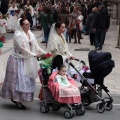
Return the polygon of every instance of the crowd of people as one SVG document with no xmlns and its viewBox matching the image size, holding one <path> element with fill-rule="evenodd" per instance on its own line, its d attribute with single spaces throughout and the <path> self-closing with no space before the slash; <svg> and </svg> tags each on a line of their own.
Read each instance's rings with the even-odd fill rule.
<svg viewBox="0 0 120 120">
<path fill-rule="evenodd" d="M 44 34 L 44 41 L 43 39 L 42 43 L 47 43 L 48 41 L 49 34 L 52 24 L 58 21 L 61 21 L 65 23 L 65 27 L 66 27 L 64 34 L 65 38 L 67 42 L 71 42 L 72 37 L 74 39 L 74 43 L 78 43 L 81 44 L 81 41 L 79 40 L 83 39 L 82 34 L 83 33 L 88 34 L 88 32 L 91 33 L 91 31 L 89 28 L 89 21 L 91 22 L 89 18 L 89 15 L 91 12 L 94 13 L 92 10 L 93 8 L 96 9 L 96 13 L 101 13 L 96 15 L 98 15 L 104 18 L 104 16 L 106 16 L 102 23 L 101 23 L 105 29 L 109 29 L 108 28 L 109 25 L 106 25 L 106 20 L 109 24 L 109 17 L 107 18 L 108 15 L 107 10 L 107 2 L 104 0 L 57 0 L 52 1 L 48 0 L 45 1 L 41 0 L 16 0 L 10 1 L 12 0 L 6 1 L 8 0 L 2 0 L 1 3 L 1 15 L 4 16 L 0 19 L 4 19 L 5 23 L 4 28 L 5 28 L 10 32 L 14 32 L 16 23 L 19 18 L 24 16 L 30 23 L 30 29 L 32 30 L 36 28 L 41 28 Z M 95 17 L 96 21 L 95 22 L 93 21 L 94 24 L 98 24 L 100 20 L 101 21 L 99 17 Z M 91 35 L 90 33 L 90 43 L 92 46 L 94 40 L 91 41 L 93 34 Z M 93 25 L 94 29 L 96 29 L 97 25 Z M 98 45 L 94 46 L 98 48 L 100 46 Z M 89 19 L 87 22 L 87 18 Z M 6 32 L 4 29 L 4 33 Z M 100 44 L 98 43 L 96 42 L 96 44 Z M 100 6 L 101 4 L 101 8 Z M 5 19 L 6 17 L 6 21 Z M 104 22 L 105 20 L 105 24 Z"/>
<path fill-rule="evenodd" d="M 26 109 L 22 102 L 29 102 L 33 101 L 35 89 L 35 80 L 38 76 L 37 72 L 39 67 L 38 68 L 38 63 L 36 57 L 40 57 L 42 53 L 43 54 L 47 53 L 39 47 L 35 35 L 30 31 L 37 28 L 43 31 L 44 38 L 42 43 L 46 43 L 46 45 L 50 53 L 54 56 L 58 55 L 62 55 L 64 62 L 66 58 L 67 59 L 74 59 L 75 57 L 71 54 L 67 44 L 68 41 L 70 44 L 73 37 L 75 43 L 81 44 L 81 39 L 85 39 L 82 37 L 82 33 L 90 35 L 90 44 L 95 46 L 95 49 L 100 50 L 102 49 L 105 40 L 105 36 L 110 24 L 110 18 L 108 14 L 107 7 L 107 2 L 104 0 L 56 0 L 52 1 L 48 0 L 15 0 L 13 1 L 1 0 L 1 7 L 0 11 L 1 11 L 0 26 L 0 30 L 4 26 L 8 32 L 14 32 L 14 42 L 13 51 L 10 56 L 7 63 L 5 79 L 4 80 L 0 95 L 2 98 L 11 99 L 12 102 L 16 104 L 19 109 Z M 6 36 L 0 31 L 2 38 Z M 1 21 L 5 19 L 5 26 Z"/>
</svg>

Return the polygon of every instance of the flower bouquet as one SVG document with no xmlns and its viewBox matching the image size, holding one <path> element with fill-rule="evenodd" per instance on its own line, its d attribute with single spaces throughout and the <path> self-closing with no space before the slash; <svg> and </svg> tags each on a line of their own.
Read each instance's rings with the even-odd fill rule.
<svg viewBox="0 0 120 120">
<path fill-rule="evenodd" d="M 0 42 L 1 42 L 5 43 L 6 41 L 4 37 L 0 37 Z"/>
<path fill-rule="evenodd" d="M 39 63 L 42 68 L 47 68 L 47 73 L 50 74 L 51 74 L 52 61 L 53 57 L 52 54 L 48 53 L 47 54 L 43 54 L 41 55 Z"/>
</svg>

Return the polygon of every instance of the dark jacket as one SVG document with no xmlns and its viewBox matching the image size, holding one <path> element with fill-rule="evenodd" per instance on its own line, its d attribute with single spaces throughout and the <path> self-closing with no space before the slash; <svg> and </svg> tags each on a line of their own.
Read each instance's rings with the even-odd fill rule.
<svg viewBox="0 0 120 120">
<path fill-rule="evenodd" d="M 93 13 L 90 13 L 87 19 L 86 23 L 86 27 L 90 34 L 91 33 L 95 33 L 95 31 L 93 31 L 96 17 L 97 17 L 97 13 L 95 12 L 91 12 Z"/>
<path fill-rule="evenodd" d="M 30 23 L 32 28 L 33 22 L 32 17 L 30 13 L 28 11 L 26 14 L 26 18 Z"/>
<path fill-rule="evenodd" d="M 102 4 L 101 2 L 97 1 L 95 2 L 94 2 L 92 6 L 93 8 L 96 7 L 97 7 Z"/>
<path fill-rule="evenodd" d="M 58 11 L 56 10 L 54 10 L 52 11 L 54 23 L 58 21 Z"/>
<path fill-rule="evenodd" d="M 46 14 L 44 14 L 41 20 L 41 24 L 44 30 L 45 28 L 46 30 L 50 29 L 54 21 L 53 19 L 53 15 L 51 13 L 49 16 Z"/>
<path fill-rule="evenodd" d="M 58 17 L 58 20 L 63 22 L 64 24 L 65 22 L 66 28 L 67 28 L 69 24 L 69 16 L 66 14 L 60 13 Z"/>
<path fill-rule="evenodd" d="M 102 9 L 99 11 L 97 16 L 95 20 L 94 28 L 99 29 L 108 29 L 110 24 L 110 17 L 107 11 L 107 9 L 103 8 L 105 9 Z"/>
<path fill-rule="evenodd" d="M 1 6 L 0 11 L 3 13 L 1 14 L 6 14 L 8 10 L 8 1 L 6 0 L 2 0 L 1 2 Z"/>
</svg>

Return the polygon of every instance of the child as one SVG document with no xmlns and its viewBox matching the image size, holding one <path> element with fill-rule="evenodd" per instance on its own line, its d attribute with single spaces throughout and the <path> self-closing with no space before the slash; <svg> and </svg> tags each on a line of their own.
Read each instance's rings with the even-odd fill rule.
<svg viewBox="0 0 120 120">
<path fill-rule="evenodd" d="M 2 13 L 0 13 L 0 33 L 2 37 L 5 37 L 6 33 L 7 22 L 3 17 Z"/>
<path fill-rule="evenodd" d="M 59 83 L 59 85 L 63 86 L 64 88 L 64 86 L 67 87 L 72 86 L 72 83 L 71 85 L 67 78 L 66 73 L 66 66 L 64 65 L 60 65 L 62 66 L 58 67 L 58 75 L 57 73 L 55 81 Z"/>
<path fill-rule="evenodd" d="M 75 82 L 72 78 L 68 77 L 68 75 L 66 73 L 66 66 L 62 65 L 58 67 L 58 71 L 57 72 L 53 72 L 49 79 L 48 83 L 48 87 L 50 90 L 52 94 L 56 101 L 63 103 L 72 103 L 70 104 L 76 103 L 80 103 L 81 101 L 80 91 L 79 90 Z"/>
</svg>

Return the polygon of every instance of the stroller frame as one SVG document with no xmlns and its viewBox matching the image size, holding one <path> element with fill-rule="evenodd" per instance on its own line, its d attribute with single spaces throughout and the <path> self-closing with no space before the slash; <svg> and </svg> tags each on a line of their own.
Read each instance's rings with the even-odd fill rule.
<svg viewBox="0 0 120 120">
<path fill-rule="evenodd" d="M 91 104 L 92 103 L 94 103 L 90 100 L 90 96 L 91 92 L 95 95 L 98 100 L 101 101 L 101 102 L 97 104 L 96 109 L 99 113 L 103 113 L 105 110 L 110 111 L 113 107 L 113 103 L 112 105 L 113 100 L 109 93 L 108 94 L 109 90 L 108 91 L 107 87 L 104 86 L 104 83 L 103 85 L 99 85 L 99 86 L 96 90 L 96 85 L 91 85 L 84 76 L 80 74 L 79 70 L 77 70 L 77 68 L 73 65 L 71 61 L 66 60 L 66 61 L 68 64 L 70 66 L 76 71 L 81 78 L 81 81 L 79 81 L 83 84 L 82 85 L 80 89 L 81 91 L 84 90 L 85 86 L 86 87 L 90 90 L 85 93 L 86 94 L 81 95 L 82 99 L 82 104 L 85 106 L 87 106 Z M 104 90 L 105 92 L 108 96 L 108 97 L 103 98 L 99 96 L 99 92 L 101 91 Z M 80 61 L 79 59 L 74 59 L 80 63 L 85 64 L 85 63 L 84 61 Z M 88 102 L 85 101 L 88 100 Z M 89 99 L 88 97 L 89 95 Z"/>
<path fill-rule="evenodd" d="M 52 95 L 48 88 L 48 85 L 44 84 L 45 79 L 46 80 L 43 75 L 43 72 L 42 74 L 42 83 L 43 95 L 44 99 L 42 103 L 41 101 L 40 112 L 43 113 L 48 113 L 50 109 L 50 107 L 51 107 L 53 111 L 58 111 L 61 107 L 62 104 L 56 101 L 55 100 Z M 64 113 L 64 117 L 68 119 L 74 117 L 75 114 L 78 116 L 84 115 L 85 114 L 85 110 L 84 106 L 80 103 L 76 104 L 66 104 L 68 107 L 68 111 L 67 109 Z M 46 98 L 46 93 L 50 95 L 49 99 Z M 42 68 L 41 64 L 40 67 L 41 68 Z M 47 76 L 47 75 L 48 74 L 44 75 Z"/>
</svg>

